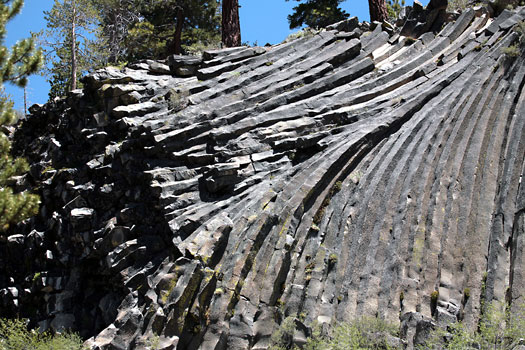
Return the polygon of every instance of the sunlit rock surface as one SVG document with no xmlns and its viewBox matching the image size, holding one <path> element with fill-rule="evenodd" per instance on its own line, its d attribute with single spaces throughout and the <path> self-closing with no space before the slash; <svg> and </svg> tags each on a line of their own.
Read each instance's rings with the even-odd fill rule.
<svg viewBox="0 0 525 350">
<path fill-rule="evenodd" d="M 522 7 L 492 19 L 487 8 L 468 9 L 433 35 L 432 26 L 413 21 L 403 31 L 419 34 L 413 39 L 388 26 L 360 24 L 354 19 L 280 45 L 262 48 L 237 48 L 205 53 L 202 58 L 172 57 L 165 61 L 143 61 L 123 69 L 107 68 L 85 77 L 83 90 L 74 91 L 65 99 L 32 108 L 32 113 L 15 134 L 15 149 L 32 163 L 30 174 L 18 180 L 19 186 L 36 188 L 43 200 L 40 215 L 0 237 L 0 298 L 2 316 L 26 316 L 43 329 L 73 328 L 89 339 L 87 344 L 97 349 L 143 349 L 155 341 L 161 349 L 265 349 L 284 316 L 297 315 L 297 340 L 306 337 L 312 324 L 333 324 L 363 315 L 375 315 L 401 325 L 404 342 L 412 349 L 421 323 L 443 324 L 460 319 L 475 328 L 482 301 L 523 302 L 525 287 L 525 189 L 521 182 L 525 163 L 525 69 L 523 53 L 513 58 L 501 51 L 519 41 L 518 23 L 525 17 Z"/>
</svg>

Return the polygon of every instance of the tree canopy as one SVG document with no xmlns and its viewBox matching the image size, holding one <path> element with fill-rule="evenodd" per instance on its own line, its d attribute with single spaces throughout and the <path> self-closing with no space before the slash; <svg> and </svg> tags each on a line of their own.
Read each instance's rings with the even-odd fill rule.
<svg viewBox="0 0 525 350">
<path fill-rule="evenodd" d="M 298 28 L 304 25 L 314 28 L 321 28 L 348 18 L 350 15 L 343 10 L 338 6 L 345 0 L 292 0 L 300 3 L 293 8 L 293 13 L 287 17 L 290 25 L 290 29 Z M 370 16 L 371 21 L 384 21 L 388 19 L 388 14 L 385 0 L 368 0 Z"/>
<path fill-rule="evenodd" d="M 184 52 L 191 52 L 196 47 L 206 47 L 220 42 L 220 16 L 218 0 L 153 0 L 148 1 L 136 1 L 135 7 L 138 16 L 128 25 L 128 33 L 123 43 L 126 59 L 130 61 L 146 58 L 164 58 L 170 54 L 180 54 Z M 106 19 L 103 23 L 103 27 L 112 22 Z"/>
<path fill-rule="evenodd" d="M 23 88 L 27 83 L 27 76 L 35 72 L 41 67 L 42 57 L 42 52 L 36 49 L 34 40 L 30 38 L 19 41 L 9 50 L 4 45 L 6 34 L 6 23 L 19 13 L 23 5 L 23 0 L 15 0 L 11 1 L 3 0 L 0 3 L 0 231 L 5 231 L 13 224 L 33 215 L 37 212 L 39 204 L 39 197 L 27 192 L 15 193 L 12 185 L 14 177 L 23 173 L 28 170 L 27 162 L 21 158 L 13 159 L 10 154 L 11 144 L 5 132 L 4 126 L 14 121 L 15 115 L 13 108 L 13 103 L 4 93 L 4 83 L 11 83 Z"/>
<path fill-rule="evenodd" d="M 301 27 L 303 24 L 313 28 L 320 28 L 348 18 L 350 15 L 343 10 L 338 6 L 345 0 L 295 0 L 293 1 L 302 2 L 293 8 L 294 12 L 288 18 L 290 29 Z"/>
<path fill-rule="evenodd" d="M 144 59 L 162 59 L 171 54 L 189 53 L 212 46 L 216 47 L 220 41 L 220 0 L 55 0 L 52 9 L 45 13 L 46 29 L 38 34 L 46 53 L 46 67 L 44 73 L 51 84 L 50 98 L 64 95 L 69 91 L 81 86 L 80 79 L 85 73 L 109 64 L 118 64 Z"/>
<path fill-rule="evenodd" d="M 96 41 L 94 36 L 97 31 L 98 19 L 93 0 L 55 0 L 52 9 L 43 13 L 46 21 L 46 29 L 37 34 L 45 50 L 46 65 L 44 72 L 51 86 L 49 96 L 52 98 L 65 95 L 69 91 L 81 87 L 80 79 L 85 72 L 92 70 L 98 66 L 99 57 L 96 46 Z"/>
</svg>

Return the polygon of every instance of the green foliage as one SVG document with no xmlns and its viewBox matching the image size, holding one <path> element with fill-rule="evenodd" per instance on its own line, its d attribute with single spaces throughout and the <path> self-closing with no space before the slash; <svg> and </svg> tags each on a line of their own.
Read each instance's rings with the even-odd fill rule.
<svg viewBox="0 0 525 350">
<path fill-rule="evenodd" d="M 508 57 L 513 58 L 518 57 L 521 53 L 525 44 L 525 21 L 521 21 L 517 23 L 517 24 L 514 28 L 514 30 L 519 36 L 518 42 L 514 43 L 514 44 L 507 47 L 501 49 L 501 52 Z"/>
<path fill-rule="evenodd" d="M 34 39 L 25 39 L 18 42 L 9 50 L 2 44 L 6 34 L 6 25 L 8 21 L 18 14 L 23 5 L 23 0 L 14 0 L 9 7 L 7 0 L 0 3 L 0 126 L 14 122 L 16 115 L 12 108 L 14 103 L 4 94 L 3 84 L 7 82 L 24 87 L 27 82 L 27 76 L 35 72 L 40 68 L 42 61 L 42 52 L 35 49 Z M 10 154 L 11 142 L 0 128 L 0 231 L 5 231 L 13 224 L 36 214 L 39 204 L 38 196 L 26 192 L 14 193 L 11 185 L 14 177 L 22 174 L 28 170 L 28 163 L 22 159 L 13 159 Z"/>
<path fill-rule="evenodd" d="M 428 349 L 439 349 L 446 344 L 444 344 L 444 339 L 450 338 L 446 345 L 446 349 L 453 350 L 460 350 L 467 349 L 475 342 L 475 338 L 466 328 L 462 323 L 455 323 L 448 326 L 448 331 L 440 328 L 432 332 L 430 337 L 425 344 L 418 347 L 419 350 Z"/>
<path fill-rule="evenodd" d="M 470 298 L 471 291 L 470 288 L 469 289 L 468 287 L 464 289 L 464 298 L 466 299 Z"/>
<path fill-rule="evenodd" d="M 97 31 L 97 44 L 100 53 L 104 53 L 100 56 L 101 64 L 105 66 L 109 64 L 118 66 L 127 61 L 126 45 L 124 43 L 129 34 L 128 33 L 131 25 L 140 21 L 140 14 L 137 5 L 137 0 L 92 0 L 99 21 Z M 141 41 L 134 44 L 143 44 Z"/>
<path fill-rule="evenodd" d="M 283 43 L 287 43 L 301 38 L 305 38 L 313 37 L 316 33 L 317 35 L 318 31 L 311 28 L 304 28 L 300 30 L 287 36 L 283 42 Z"/>
<path fill-rule="evenodd" d="M 55 0 L 53 6 L 50 11 L 44 12 L 44 18 L 46 22 L 46 29 L 36 34 L 44 48 L 46 64 L 43 72 L 51 86 L 49 94 L 50 99 L 63 96 L 72 89 L 81 88 L 80 78 L 88 72 L 93 70 L 101 65 L 100 52 L 97 42 L 94 38 L 98 28 L 98 16 L 93 0 Z"/>
<path fill-rule="evenodd" d="M 6 34 L 6 23 L 19 13 L 24 3 L 23 0 L 15 0 L 11 2 L 11 6 L 7 5 L 8 1 L 4 1 L 0 2 L 0 42 L 2 45 L 0 49 L 0 84 L 3 88 L 3 83 L 8 82 L 18 86 L 23 87 L 27 84 L 27 76 L 37 71 L 41 67 L 42 57 L 42 52 L 36 49 L 33 38 L 24 39 L 19 41 L 15 44 L 9 50 L 3 46 Z M 4 99 L 1 104 L 7 108 L 0 108 L 0 124 L 4 124 L 12 120 L 14 116 L 11 107 L 7 106 Z"/>
<path fill-rule="evenodd" d="M 135 0 L 135 7 L 136 19 L 129 23 L 123 42 L 125 58 L 130 61 L 147 58 L 164 58 L 168 55 L 176 53 L 180 50 L 187 53 L 196 53 L 201 50 L 209 48 L 217 48 L 220 42 L 220 16 L 218 0 L 164 0 L 144 2 Z M 105 20 L 102 31 L 105 31 L 104 26 L 108 26 L 111 21 Z M 181 31 L 176 31 L 179 24 Z M 182 17 L 182 23 L 177 22 Z"/>
<path fill-rule="evenodd" d="M 509 308 L 503 303 L 494 302 L 485 307 L 483 315 L 479 322 L 478 329 L 475 333 L 468 330 L 467 327 L 460 322 L 449 325 L 446 329 L 439 328 L 433 331 L 426 343 L 419 347 L 420 350 L 427 349 L 436 349 L 459 350 L 475 348 L 480 349 L 511 349 L 514 344 L 521 339 L 525 338 L 525 305 L 520 305 L 514 313 L 510 313 Z"/>
<path fill-rule="evenodd" d="M 514 58 L 519 56 L 520 52 L 518 45 L 511 45 L 511 46 L 503 48 L 502 49 L 502 53 L 510 57 Z"/>
<path fill-rule="evenodd" d="M 164 49 L 165 43 L 158 36 L 155 32 L 155 26 L 147 21 L 135 23 L 129 30 L 128 35 L 123 43 L 128 49 L 128 59 L 133 60 L 145 57 L 154 57 L 159 55 Z"/>
<path fill-rule="evenodd" d="M 336 181 L 336 182 L 332 188 L 331 190 L 331 194 L 332 196 L 336 194 L 335 193 L 339 192 L 342 188 L 342 181 Z"/>
<path fill-rule="evenodd" d="M 32 282 L 36 282 L 41 276 L 41 272 L 37 272 L 33 275 Z"/>
<path fill-rule="evenodd" d="M 449 0 L 448 2 L 447 11 L 462 11 L 466 9 L 469 5 L 469 1 L 467 0 Z"/>
<path fill-rule="evenodd" d="M 330 268 L 333 268 L 337 263 L 338 259 L 338 255 L 334 253 L 331 253 L 329 256 L 328 260 L 328 264 Z"/>
<path fill-rule="evenodd" d="M 334 329 L 330 338 L 321 336 L 320 328 L 316 324 L 312 328 L 312 335 L 307 339 L 307 343 L 304 347 L 305 350 L 359 350 L 378 349 L 393 350 L 397 348 L 388 342 L 388 336 L 398 336 L 398 327 L 378 318 L 364 317 L 351 322 L 338 324 Z M 270 350 L 299 349 L 293 343 L 293 335 L 295 331 L 295 316 L 289 316 L 283 322 L 280 327 L 272 336 Z"/>
<path fill-rule="evenodd" d="M 521 40 L 523 40 L 523 38 L 522 38 L 525 33 L 525 21 L 519 21 L 514 29 L 520 36 Z"/>
<path fill-rule="evenodd" d="M 405 5 L 405 0 L 401 0 L 401 2 L 398 0 L 389 0 L 386 2 L 386 6 L 389 19 L 395 21 L 398 17 L 401 12 L 402 9 Z"/>
<path fill-rule="evenodd" d="M 49 333 L 39 333 L 35 331 L 28 331 L 25 322 L 21 320 L 8 320 L 0 319 L 0 350 L 81 350 L 85 349 L 82 343 L 82 339 L 77 335 L 70 333 L 66 333 L 54 335 L 54 336 Z"/>
<path fill-rule="evenodd" d="M 277 350 L 293 349 L 297 348 L 293 346 L 293 337 L 295 329 L 295 314 L 284 319 L 277 331 L 274 332 L 271 337 L 271 345 L 268 350 Z"/>
<path fill-rule="evenodd" d="M 333 337 L 328 343 L 331 350 L 343 350 L 386 349 L 386 350 L 395 349 L 393 345 L 389 344 L 387 340 L 388 336 L 398 336 L 398 327 L 378 318 L 368 317 L 364 317 L 357 319 L 350 323 L 343 323 L 335 328 Z"/>
<path fill-rule="evenodd" d="M 44 73 L 51 85 L 50 98 L 64 95 L 72 89 L 81 87 L 80 80 L 87 72 L 109 64 L 118 65 L 123 62 L 136 61 L 142 59 L 163 59 L 170 54 L 183 52 L 196 54 L 206 49 L 219 47 L 220 39 L 220 25 L 219 0 L 161 0 L 153 1 L 131 0 L 55 0 L 53 7 L 49 12 L 44 12 L 47 25 L 45 30 L 36 34 L 45 48 L 46 66 Z"/>
<path fill-rule="evenodd" d="M 318 29 L 343 20 L 348 18 L 350 15 L 340 8 L 339 5 L 344 0 L 293 0 L 301 3 L 294 7 L 292 15 L 288 15 L 289 24 L 291 29 L 297 28 L 305 25 L 309 27 Z"/>
</svg>

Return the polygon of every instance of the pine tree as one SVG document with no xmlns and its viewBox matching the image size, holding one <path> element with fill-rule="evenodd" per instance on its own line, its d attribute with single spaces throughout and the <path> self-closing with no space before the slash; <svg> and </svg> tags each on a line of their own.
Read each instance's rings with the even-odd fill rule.
<svg viewBox="0 0 525 350">
<path fill-rule="evenodd" d="M 287 17 L 290 25 L 290 29 L 301 27 L 303 24 L 313 28 L 321 28 L 345 19 L 350 15 L 343 10 L 338 6 L 345 0 L 295 0 L 293 1 L 302 2 L 293 8 L 294 12 Z M 387 6 L 385 0 L 368 0 L 370 17 L 371 21 L 386 21 L 388 18 Z"/>
<path fill-rule="evenodd" d="M 97 33 L 98 44 L 100 49 L 99 52 L 104 53 L 101 57 L 101 65 L 124 63 L 127 59 L 127 52 L 125 42 L 132 25 L 139 22 L 141 17 L 138 5 L 137 0 L 93 0 L 93 5 L 96 9 L 97 15 L 99 19 L 99 29 Z"/>
<path fill-rule="evenodd" d="M 216 45 L 220 40 L 220 21 L 218 8 L 219 0 L 168 0 L 140 1 L 136 0 L 136 7 L 139 11 L 139 21 L 135 21 L 128 29 L 128 33 L 124 41 L 124 46 L 127 52 L 127 59 L 131 61 L 146 58 L 165 58 L 167 55 L 185 53 L 193 51 L 195 46 L 205 47 Z"/>
<path fill-rule="evenodd" d="M 349 14 L 339 8 L 339 4 L 345 0 L 307 0 L 304 2 L 299 4 L 293 8 L 294 13 L 288 16 L 288 20 L 290 25 L 290 29 L 301 27 L 303 25 L 318 29 L 348 18 Z M 303 0 L 294 0 L 299 2 Z"/>
<path fill-rule="evenodd" d="M 11 143 L 5 133 L 4 125 L 14 122 L 15 114 L 12 108 L 14 103 L 3 93 L 0 96 L 0 231 L 5 231 L 13 224 L 33 215 L 38 211 L 39 201 L 38 196 L 26 192 L 14 193 L 11 183 L 14 176 L 18 176 L 28 170 L 27 162 L 22 159 L 13 159 L 10 154 Z M 0 3 L 0 90 L 3 92 L 3 84 L 7 82 L 23 87 L 27 84 L 27 76 L 35 72 L 41 67 L 42 53 L 35 48 L 34 40 L 27 39 L 17 42 L 9 51 L 4 45 L 7 22 L 20 12 L 23 5 L 23 0 L 15 0 L 11 1 L 3 0 Z"/>
<path fill-rule="evenodd" d="M 56 0 L 51 10 L 44 13 L 44 17 L 47 22 L 46 29 L 38 34 L 44 46 L 46 65 L 44 72 L 51 85 L 49 97 L 64 96 L 67 92 L 81 87 L 79 80 L 87 71 L 92 70 L 100 64 L 94 35 L 98 27 L 97 13 L 92 0 Z"/>
</svg>

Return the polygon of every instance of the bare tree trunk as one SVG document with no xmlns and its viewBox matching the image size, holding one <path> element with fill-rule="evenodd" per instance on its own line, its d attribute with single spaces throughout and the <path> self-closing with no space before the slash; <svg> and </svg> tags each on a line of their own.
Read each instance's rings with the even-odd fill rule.
<svg viewBox="0 0 525 350">
<path fill-rule="evenodd" d="M 376 21 L 382 22 L 387 20 L 389 18 L 388 17 L 385 0 L 370 0 L 368 1 L 369 5 L 369 9 L 370 17 L 371 22 Z"/>
<path fill-rule="evenodd" d="M 28 116 L 27 115 L 28 110 L 27 105 L 27 88 L 28 87 L 24 86 L 24 117 Z"/>
<path fill-rule="evenodd" d="M 117 17 L 116 10 L 112 10 L 111 13 L 111 19 L 113 22 L 114 27 L 109 33 L 109 51 L 110 51 L 108 59 L 108 63 L 116 63 L 117 61 L 117 56 L 114 44 L 116 41 L 116 37 Z"/>
<path fill-rule="evenodd" d="M 241 36 L 240 29 L 239 10 L 238 0 L 223 0 L 222 9 L 222 41 L 225 47 L 235 47 L 241 45 Z"/>
<path fill-rule="evenodd" d="M 76 89 L 77 85 L 77 67 L 76 44 L 76 5 L 73 0 L 73 15 L 72 20 L 71 51 L 71 87 L 70 91 Z"/>
<path fill-rule="evenodd" d="M 183 28 L 184 20 L 184 16 L 183 9 L 179 7 L 177 11 L 177 19 L 176 28 L 174 36 L 174 54 L 179 55 L 180 55 L 182 51 L 181 42 L 181 37 Z"/>
</svg>

